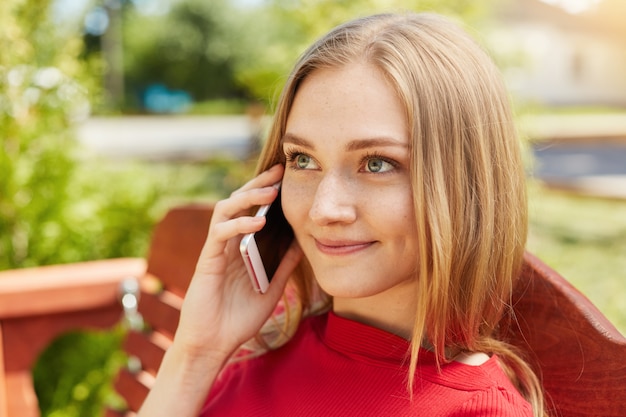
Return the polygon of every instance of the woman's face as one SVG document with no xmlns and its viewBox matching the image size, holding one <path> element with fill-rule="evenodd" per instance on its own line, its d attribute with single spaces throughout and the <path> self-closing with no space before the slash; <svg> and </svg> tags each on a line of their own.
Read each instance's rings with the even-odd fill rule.
<svg viewBox="0 0 626 417">
<path fill-rule="evenodd" d="M 358 298 L 403 291 L 414 283 L 417 260 L 416 224 L 414 215 L 409 167 L 409 138 L 408 125 L 402 104 L 381 73 L 370 64 L 356 63 L 336 69 L 319 69 L 308 76 L 300 86 L 287 121 L 283 150 L 287 160 L 282 189 L 283 209 L 322 289 L 334 297 Z"/>
</svg>

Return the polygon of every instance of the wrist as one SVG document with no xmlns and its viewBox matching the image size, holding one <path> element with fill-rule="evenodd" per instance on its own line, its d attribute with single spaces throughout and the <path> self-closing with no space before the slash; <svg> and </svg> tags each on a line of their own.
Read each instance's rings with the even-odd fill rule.
<svg viewBox="0 0 626 417">
<path fill-rule="evenodd" d="M 181 416 L 197 416 L 205 400 L 208 393 L 229 356 L 216 352 L 203 352 L 187 349 L 175 342 L 165 353 L 154 384 L 139 413 L 138 417 L 155 417 L 176 415 Z"/>
<path fill-rule="evenodd" d="M 175 340 L 165 354 L 162 367 L 170 365 L 174 370 L 184 377 L 188 375 L 188 377 L 217 375 L 231 355 L 231 352 L 221 351 L 206 348 L 206 346 L 202 347 L 195 347 L 180 343 Z"/>
</svg>

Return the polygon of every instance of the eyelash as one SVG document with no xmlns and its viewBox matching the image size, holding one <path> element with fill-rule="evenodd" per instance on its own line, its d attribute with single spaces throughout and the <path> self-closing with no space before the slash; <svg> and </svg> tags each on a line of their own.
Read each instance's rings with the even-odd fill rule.
<svg viewBox="0 0 626 417">
<path fill-rule="evenodd" d="M 366 166 L 367 162 L 376 159 L 380 160 L 391 165 L 394 169 L 399 166 L 398 162 L 394 160 L 384 156 L 379 153 L 374 152 L 366 154 L 360 161 L 360 166 Z M 295 166 L 295 162 L 300 155 L 305 155 L 313 159 L 312 157 L 305 152 L 295 149 L 290 149 L 285 151 L 285 161 L 287 166 L 292 169 L 297 170 L 303 170 Z M 378 174 L 383 174 L 387 172 L 383 172 Z"/>
<path fill-rule="evenodd" d="M 290 150 L 286 150 L 285 153 L 285 157 L 286 165 L 287 165 L 292 169 L 298 169 L 295 165 L 296 158 L 300 155 L 305 155 L 310 156 L 304 152 L 299 151 L 299 150 L 292 149 Z"/>
<path fill-rule="evenodd" d="M 367 164 L 367 162 L 368 162 L 374 159 L 378 159 L 382 161 L 391 165 L 394 169 L 398 167 L 398 162 L 394 160 L 384 156 L 379 153 L 373 152 L 375 153 L 369 153 L 363 158 L 362 159 L 360 165 L 363 166 Z"/>
</svg>

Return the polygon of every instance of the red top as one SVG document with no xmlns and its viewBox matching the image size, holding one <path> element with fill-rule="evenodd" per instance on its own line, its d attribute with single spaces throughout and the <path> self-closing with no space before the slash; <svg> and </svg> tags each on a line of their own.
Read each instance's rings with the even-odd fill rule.
<svg viewBox="0 0 626 417">
<path fill-rule="evenodd" d="M 304 320 L 294 338 L 281 348 L 253 359 L 233 364 L 223 372 L 209 395 L 201 416 L 261 416 L 274 417 L 313 416 L 336 417 L 357 416 L 361 417 L 376 416 L 453 416 L 532 417 L 531 405 L 522 398 L 501 369 L 495 356 L 480 366 L 472 366 L 454 362 L 443 365 L 441 373 L 437 372 L 434 354 L 421 349 L 414 384 L 414 400 L 410 401 L 407 390 L 407 379 L 409 342 L 385 331 L 340 317 L 331 312 Z"/>
</svg>

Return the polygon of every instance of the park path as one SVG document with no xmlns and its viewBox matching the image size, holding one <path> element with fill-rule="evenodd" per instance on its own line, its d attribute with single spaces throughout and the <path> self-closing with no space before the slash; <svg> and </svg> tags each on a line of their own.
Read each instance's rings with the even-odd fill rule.
<svg viewBox="0 0 626 417">
<path fill-rule="evenodd" d="M 250 139 L 256 127 L 247 116 L 127 116 L 125 117 L 93 117 L 80 124 L 77 131 L 78 137 L 86 152 L 112 158 L 133 158 L 153 160 L 201 160 L 220 155 L 237 158 L 245 157 Z"/>
<path fill-rule="evenodd" d="M 532 139 L 532 149 L 534 156 L 533 175 L 551 186 L 593 195 L 626 199 L 626 114 L 598 114 L 594 115 L 537 116 L 520 118 L 519 125 L 522 134 Z M 246 116 L 154 116 L 92 117 L 78 126 L 78 137 L 86 152 L 116 159 L 135 158 L 146 160 L 203 160 L 218 156 L 242 159 L 249 154 L 250 139 L 263 127 Z"/>
</svg>

